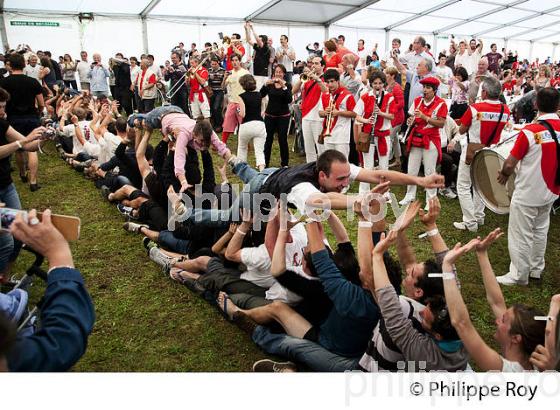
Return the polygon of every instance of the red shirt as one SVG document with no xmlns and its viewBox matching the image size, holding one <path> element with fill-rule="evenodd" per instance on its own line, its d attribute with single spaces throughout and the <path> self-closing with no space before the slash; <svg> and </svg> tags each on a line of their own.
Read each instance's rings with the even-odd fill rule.
<svg viewBox="0 0 560 410">
<path fill-rule="evenodd" d="M 190 87 L 190 91 L 189 98 L 192 103 L 194 100 L 195 94 L 198 94 L 199 101 L 201 102 L 205 101 L 203 99 L 204 90 L 203 85 L 208 79 L 209 74 L 205 67 L 200 66 L 196 73 L 204 80 L 202 85 L 197 79 L 194 75 L 189 81 Z"/>
<path fill-rule="evenodd" d="M 395 112 L 395 118 L 392 120 L 391 125 L 393 127 L 400 125 L 404 122 L 404 94 L 401 86 L 397 81 L 393 87 L 391 94 L 393 95 L 394 99 L 394 103 L 396 111 Z"/>
<path fill-rule="evenodd" d="M 315 108 L 320 101 L 321 93 L 322 95 L 321 87 L 315 81 L 311 80 L 303 84 L 301 109 L 302 113 L 302 118 L 304 118 Z"/>
<path fill-rule="evenodd" d="M 230 45 L 227 50 L 226 57 L 226 71 L 230 71 L 233 69 L 231 61 L 231 56 L 234 54 L 233 49 L 233 45 Z M 243 46 L 243 45 L 240 44 L 236 47 L 241 52 L 240 60 L 245 54 L 245 50 Z"/>
<path fill-rule="evenodd" d="M 323 58 L 325 62 L 325 69 L 334 68 L 338 68 L 339 64 L 343 63 L 342 62 L 342 58 L 337 54 L 335 54 L 331 57 L 325 54 Z"/>
<path fill-rule="evenodd" d="M 355 107 L 356 103 L 354 98 L 352 94 L 344 87 L 340 87 L 333 93 L 323 93 L 321 96 L 323 108 L 327 108 L 329 105 L 331 97 L 334 98 L 334 105 L 335 109 L 340 110 L 342 104 L 345 103 L 343 109 L 346 111 L 353 111 Z M 339 118 L 339 116 L 332 116 L 331 131 L 335 129 Z M 349 122 L 350 118 L 340 117 L 344 123 Z M 326 117 L 323 120 L 323 129 L 326 129 Z"/>
<path fill-rule="evenodd" d="M 414 101 L 414 107 L 419 109 L 425 115 L 432 118 L 447 118 L 448 110 L 446 102 L 441 97 L 435 96 L 431 103 L 428 105 L 425 104 L 423 97 L 417 97 Z M 420 118 L 415 118 L 414 123 L 414 131 L 420 132 L 434 139 L 441 140 L 439 133 L 440 128 L 434 127 L 426 123 L 427 122 Z"/>
<path fill-rule="evenodd" d="M 506 104 L 503 105 L 504 109 L 501 119 L 500 115 L 502 104 L 498 101 L 485 100 L 479 103 L 472 104 L 465 112 L 461 119 L 461 124 L 469 127 L 469 142 L 476 143 L 481 143 L 486 145 L 497 144 L 500 140 L 501 134 L 504 127 L 509 119 L 510 111 Z M 493 140 L 489 143 L 489 140 L 495 128 L 496 130 Z M 500 120 L 500 124 L 496 122 Z"/>
<path fill-rule="evenodd" d="M 502 85 L 502 91 L 506 91 L 507 90 L 511 92 L 512 90 L 513 92 L 514 87 L 516 84 L 516 80 L 514 79 L 511 80 L 506 82 Z"/>
<path fill-rule="evenodd" d="M 344 47 L 341 47 L 339 46 L 336 53 L 339 57 L 340 56 L 341 61 L 346 54 L 351 54 L 354 56 L 355 62 L 353 63 L 355 63 L 359 60 L 359 56 L 355 53 L 348 49 Z"/>
<path fill-rule="evenodd" d="M 137 81 L 139 78 L 138 88 L 139 86 L 139 92 L 141 93 L 143 89 L 143 87 L 145 80 L 145 75 L 148 70 L 148 69 L 141 71 L 141 76 L 137 77 Z M 148 78 L 147 82 L 148 86 L 150 84 L 156 84 L 156 78 L 155 74 L 152 73 Z"/>
<path fill-rule="evenodd" d="M 362 118 L 371 118 L 375 104 L 378 104 L 380 96 L 376 98 L 372 91 L 361 96 L 359 104 L 363 104 L 363 111 Z M 381 112 L 392 114 L 394 115 L 397 107 L 394 101 L 394 96 L 390 93 L 384 93 L 379 107 Z M 375 135 L 381 137 L 390 135 L 390 121 L 378 115 L 375 125 Z M 371 124 L 364 124 L 362 129 L 364 133 L 371 133 Z"/>
</svg>

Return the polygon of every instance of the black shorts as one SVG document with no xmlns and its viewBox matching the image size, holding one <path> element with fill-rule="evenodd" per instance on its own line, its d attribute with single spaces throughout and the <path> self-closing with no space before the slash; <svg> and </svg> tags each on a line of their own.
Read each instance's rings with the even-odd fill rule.
<svg viewBox="0 0 560 410">
<path fill-rule="evenodd" d="M 143 198 L 150 199 L 150 197 L 140 190 L 135 190 L 130 194 L 128 199 L 131 201 L 132 201 L 139 198 Z"/>
</svg>

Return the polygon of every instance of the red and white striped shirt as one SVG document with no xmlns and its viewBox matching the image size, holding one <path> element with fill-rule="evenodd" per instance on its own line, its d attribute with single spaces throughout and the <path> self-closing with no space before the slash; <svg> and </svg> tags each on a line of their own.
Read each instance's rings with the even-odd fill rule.
<svg viewBox="0 0 560 410">
<path fill-rule="evenodd" d="M 510 154 L 520 161 L 515 181 L 515 190 L 511 201 L 526 206 L 543 206 L 555 201 L 560 196 L 560 185 L 555 184 L 556 172 L 559 163 L 556 144 L 550 133 L 542 124 L 528 124 L 520 133 Z M 556 136 L 560 140 L 560 118 L 555 114 L 540 115 L 539 120 L 546 120 L 556 132 Z"/>
</svg>

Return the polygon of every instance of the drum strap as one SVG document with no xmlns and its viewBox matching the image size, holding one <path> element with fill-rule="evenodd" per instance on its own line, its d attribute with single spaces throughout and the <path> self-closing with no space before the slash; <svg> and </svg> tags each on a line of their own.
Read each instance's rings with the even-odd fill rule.
<svg viewBox="0 0 560 410">
<path fill-rule="evenodd" d="M 556 185 L 560 185 L 560 145 L 556 132 L 552 126 L 548 121 L 544 120 L 539 120 L 538 123 L 545 127 L 549 132 L 554 140 L 556 145 L 557 163 L 556 175 L 555 182 Z"/>
<path fill-rule="evenodd" d="M 504 109 L 505 105 L 504 104 L 500 104 L 500 115 L 492 133 L 484 146 L 488 147 L 490 146 L 492 142 L 495 137 L 496 133 L 502 119 L 504 113 Z M 470 143 L 469 139 L 469 135 L 467 132 L 467 143 Z"/>
</svg>

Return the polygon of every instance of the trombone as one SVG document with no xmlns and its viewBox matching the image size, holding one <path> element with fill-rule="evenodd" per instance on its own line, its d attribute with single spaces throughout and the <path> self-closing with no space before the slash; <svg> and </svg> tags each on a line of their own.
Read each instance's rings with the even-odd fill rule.
<svg viewBox="0 0 560 410">
<path fill-rule="evenodd" d="M 213 52 L 217 52 L 219 50 L 213 46 L 212 49 L 208 51 L 206 56 L 199 63 L 194 71 L 190 70 L 190 69 L 185 72 L 181 77 L 168 91 L 165 95 L 165 99 L 169 102 L 180 89 L 181 88 L 186 77 L 192 78 L 195 72 L 209 60 Z"/>
</svg>

